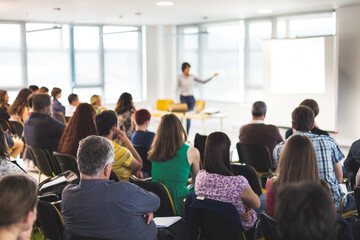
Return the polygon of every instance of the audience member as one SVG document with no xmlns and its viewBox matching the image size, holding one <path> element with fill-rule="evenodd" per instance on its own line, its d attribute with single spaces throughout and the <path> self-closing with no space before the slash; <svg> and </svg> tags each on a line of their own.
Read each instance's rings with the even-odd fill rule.
<svg viewBox="0 0 360 240">
<path fill-rule="evenodd" d="M 11 120 L 18 121 L 23 123 L 27 117 L 28 115 L 28 105 L 27 100 L 29 96 L 32 92 L 30 89 L 24 88 L 22 89 L 21 89 L 13 103 L 8 109 L 8 112 L 10 116 Z"/>
<path fill-rule="evenodd" d="M 319 107 L 316 101 L 312 99 L 305 99 L 305 100 L 301 102 L 299 106 L 306 106 L 310 108 L 314 113 L 314 119 L 319 113 Z M 319 135 L 325 135 L 329 136 L 329 133 L 325 131 L 319 129 L 318 125 L 317 125 L 314 120 L 314 126 L 311 130 L 312 133 Z M 288 129 L 286 133 L 286 139 L 292 135 L 295 130 L 296 129 L 290 128 L 292 129 Z"/>
<path fill-rule="evenodd" d="M 97 95 L 93 95 L 90 100 L 90 103 L 94 108 L 97 114 L 98 114 L 103 111 L 107 109 L 106 108 L 102 106 L 102 103 L 101 96 Z"/>
<path fill-rule="evenodd" d="M 71 155 L 75 157 L 77 152 L 80 140 L 88 136 L 93 135 L 97 135 L 97 131 L 95 123 L 95 118 L 96 112 L 90 104 L 85 103 L 81 103 L 77 108 L 72 118 L 70 118 L 69 122 L 66 127 L 60 139 L 59 145 L 57 151 L 60 153 L 67 154 Z"/>
<path fill-rule="evenodd" d="M 10 105 L 8 104 L 9 98 L 7 91 L 3 90 L 0 90 L 0 119 L 9 120 L 10 116 L 8 113 L 8 109 Z"/>
<path fill-rule="evenodd" d="M 48 149 L 51 153 L 58 148 L 59 141 L 62 134 L 65 128 L 65 124 L 61 123 L 54 119 L 50 117 L 51 111 L 51 100 L 49 95 L 45 94 L 36 94 L 33 98 L 33 111 L 30 115 L 26 120 L 24 124 L 24 135 L 26 143 L 30 146 L 39 148 Z"/>
<path fill-rule="evenodd" d="M 37 214 L 37 192 L 38 190 L 36 184 L 28 177 L 21 175 L 11 175 L 0 178 L 0 192 L 5 194 L 0 194 L 0 239 L 13 240 L 29 240 L 32 232 L 34 222 L 35 222 Z"/>
<path fill-rule="evenodd" d="M 315 150 L 313 145 L 308 136 L 298 134 L 293 136 L 287 140 L 281 153 L 278 167 L 276 171 L 276 177 L 269 180 L 266 185 L 266 209 L 271 216 L 275 215 L 276 199 L 275 200 L 277 189 L 282 186 L 289 183 L 296 183 L 306 181 L 312 181 L 320 183 L 320 179 L 319 175 L 318 164 Z"/>
<path fill-rule="evenodd" d="M 135 130 L 134 117 L 135 108 L 131 94 L 124 92 L 119 98 L 117 104 L 115 108 L 115 112 L 117 113 L 119 122 L 119 127 L 123 132 L 124 130 L 129 139 L 131 139 L 131 135 L 133 134 Z"/>
<path fill-rule="evenodd" d="M 312 182 L 304 182 L 297 184 L 288 184 L 279 189 L 276 197 L 277 199 L 276 212 L 277 228 L 281 239 L 292 240 L 335 240 L 337 235 L 338 217 L 329 193 L 318 183 Z"/>
<path fill-rule="evenodd" d="M 49 90 L 47 87 L 44 86 L 42 87 L 38 90 L 38 93 L 43 93 L 48 94 Z"/>
<path fill-rule="evenodd" d="M 65 108 L 58 100 L 60 97 L 61 99 L 62 93 L 61 95 L 62 90 L 60 88 L 54 87 L 51 92 L 51 96 L 53 97 L 52 106 L 52 111 L 55 112 L 60 112 L 64 114 L 65 116 Z"/>
<path fill-rule="evenodd" d="M 220 201 L 232 203 L 238 211 L 245 231 L 254 226 L 257 218 L 256 212 L 252 208 L 260 208 L 260 201 L 258 196 L 254 193 L 245 177 L 241 176 L 234 176 L 231 169 L 230 162 L 230 150 L 231 142 L 227 135 L 221 132 L 215 132 L 210 134 L 207 138 L 205 146 L 204 165 L 204 169 L 200 170 L 196 177 L 195 188 L 195 193 L 200 196 Z"/>
<path fill-rule="evenodd" d="M 266 116 L 267 107 L 264 101 L 256 101 L 252 106 L 252 120 L 249 124 L 245 125 L 240 128 L 240 132 L 239 139 L 241 143 L 252 144 L 257 144 L 266 145 L 269 149 L 271 153 L 276 145 L 283 140 L 277 127 L 273 125 L 264 124 L 264 120 Z"/>
<path fill-rule="evenodd" d="M 131 142 L 127 137 L 125 133 L 118 128 L 118 121 L 115 111 L 106 110 L 97 115 L 96 115 L 95 119 L 98 132 L 98 135 L 105 137 L 110 140 L 113 146 L 115 152 L 114 159 L 114 163 L 112 167 L 112 171 L 116 174 L 120 181 L 129 181 L 130 175 L 132 173 L 141 178 L 142 178 L 142 174 L 140 171 L 142 168 L 142 161 L 139 155 L 134 148 Z M 122 147 L 119 143 L 124 143 L 125 147 Z"/>
<path fill-rule="evenodd" d="M 198 150 L 186 144 L 187 136 L 186 132 L 177 116 L 173 114 L 167 114 L 162 117 L 155 136 L 154 141 L 148 154 L 148 158 L 152 163 L 152 181 L 159 182 L 166 186 L 173 200 L 176 212 L 176 215 L 182 215 L 183 199 L 188 195 L 189 191 L 187 187 L 188 179 L 191 172 L 192 183 L 195 183 L 195 179 L 200 167 L 200 155 Z"/>
<path fill-rule="evenodd" d="M 144 146 L 150 147 L 153 141 L 155 133 L 153 132 L 148 131 L 148 127 L 150 123 L 151 116 L 150 112 L 145 109 L 141 109 L 136 111 L 135 112 L 134 114 L 136 131 L 132 134 L 131 138 L 131 142 L 135 145 Z"/>
<path fill-rule="evenodd" d="M 37 93 L 39 91 L 39 87 L 36 85 L 30 85 L 29 87 L 30 91 L 31 89 L 33 93 Z"/>
<path fill-rule="evenodd" d="M 354 184 L 355 182 L 355 177 L 359 169 L 360 165 L 360 139 L 356 141 L 351 145 L 351 146 L 348 154 L 344 162 L 344 164 L 345 170 L 351 183 Z"/>
<path fill-rule="evenodd" d="M 329 184 L 331 188 L 336 207 L 339 208 L 340 199 L 344 196 L 344 194 L 339 184 L 342 183 L 343 176 L 342 167 L 340 161 L 345 157 L 334 139 L 328 136 L 314 134 L 310 132 L 314 125 L 314 113 L 309 107 L 301 106 L 295 109 L 292 113 L 292 120 L 293 128 L 296 130 L 293 135 L 304 135 L 310 138 L 314 146 L 316 152 L 319 172 L 320 178 L 326 180 Z M 274 165 L 276 166 L 279 160 L 281 152 L 285 142 L 282 142 L 276 146 L 273 153 Z M 352 196 L 348 195 L 348 198 L 344 200 L 343 209 L 346 211 L 351 210 L 355 208 L 355 203 Z"/>
<path fill-rule="evenodd" d="M 66 111 L 65 116 L 68 117 L 72 117 L 78 105 L 80 104 L 78 95 L 71 93 L 68 97 L 69 105 L 66 109 Z"/>
<path fill-rule="evenodd" d="M 153 240 L 157 239 L 157 232 L 155 224 L 152 220 L 153 218 L 153 212 L 157 210 L 160 204 L 160 200 L 157 195 L 146 191 L 136 185 L 126 182 L 120 182 L 108 181 L 114 161 L 114 153 L 113 144 L 108 139 L 97 136 L 89 136 L 80 142 L 77 156 L 78 158 L 78 165 L 81 176 L 79 185 L 72 184 L 67 186 L 63 191 L 62 196 L 62 214 L 66 231 L 72 234 L 87 237 L 112 239 L 121 240 L 136 239 L 143 240 Z"/>
</svg>

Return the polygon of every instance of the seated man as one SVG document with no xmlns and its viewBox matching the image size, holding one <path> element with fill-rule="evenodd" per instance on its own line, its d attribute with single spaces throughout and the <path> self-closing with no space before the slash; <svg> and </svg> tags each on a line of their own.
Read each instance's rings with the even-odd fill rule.
<svg viewBox="0 0 360 240">
<path fill-rule="evenodd" d="M 310 132 L 314 125 L 314 113 L 309 107 L 303 106 L 298 106 L 292 113 L 292 127 L 296 130 L 293 135 L 300 134 L 309 137 L 313 144 L 316 152 L 319 172 L 320 178 L 326 180 L 330 186 L 336 207 L 339 208 L 340 199 L 344 196 L 344 194 L 339 184 L 342 183 L 343 176 L 341 163 L 340 162 L 344 157 L 344 156 L 336 142 L 333 138 L 325 135 L 317 135 Z M 285 141 L 278 144 L 273 151 L 274 166 L 277 166 L 280 157 L 281 151 L 285 143 Z M 353 198 L 349 195 L 343 206 L 345 211 L 355 209 L 355 203 Z"/>
<path fill-rule="evenodd" d="M 360 166 L 360 139 L 356 141 L 351 145 L 351 146 L 348 154 L 345 161 L 344 162 L 344 166 L 347 174 L 350 179 L 351 184 L 355 184 L 355 176 L 356 176 Z"/>
<path fill-rule="evenodd" d="M 79 171 L 81 179 L 79 185 L 73 184 L 68 185 L 62 192 L 62 214 L 66 231 L 71 234 L 85 237 L 102 238 L 118 240 L 155 240 L 157 236 L 156 224 L 152 221 L 154 212 L 160 207 L 160 200 L 158 196 L 135 185 L 127 182 L 118 182 L 110 181 L 109 178 L 111 171 L 111 167 L 114 162 L 114 153 L 113 144 L 108 139 L 98 136 L 89 136 L 80 142 L 77 155 Z"/>
<path fill-rule="evenodd" d="M 132 144 L 140 146 L 145 146 L 150 147 L 153 141 L 155 133 L 153 132 L 148 131 L 148 127 L 150 122 L 151 116 L 150 112 L 145 109 L 142 109 L 135 111 L 134 115 L 136 128 L 136 131 L 132 134 L 131 139 Z"/>
<path fill-rule="evenodd" d="M 315 117 L 319 114 L 319 107 L 316 101 L 312 99 L 306 99 L 300 103 L 300 106 L 306 106 L 310 108 L 314 113 Z M 312 133 L 319 135 L 325 135 L 329 136 L 329 133 L 320 129 L 319 129 L 318 125 L 314 122 L 314 126 L 311 130 Z M 292 135 L 294 131 L 295 130 L 291 128 L 287 130 L 286 133 L 285 137 L 286 139 Z"/>
<path fill-rule="evenodd" d="M 266 145 L 269 149 L 271 153 L 276 145 L 282 141 L 283 141 L 278 129 L 277 126 L 264 124 L 264 120 L 266 115 L 267 108 L 265 103 L 261 101 L 256 101 L 252 106 L 252 120 L 249 124 L 245 125 L 240 128 L 240 132 L 239 139 L 241 143 L 252 144 L 259 144 Z"/>
<path fill-rule="evenodd" d="M 68 100 L 70 105 L 66 107 L 66 110 L 65 117 L 71 117 L 75 111 L 78 105 L 80 104 L 78 95 L 74 94 L 70 94 L 68 97 Z"/>
<path fill-rule="evenodd" d="M 49 150 L 50 154 L 58 148 L 59 141 L 62 134 L 65 128 L 65 124 L 61 123 L 50 116 L 52 111 L 51 102 L 50 96 L 46 94 L 35 94 L 33 98 L 33 112 L 27 118 L 24 123 L 24 135 L 26 143 L 30 146 Z"/>
<path fill-rule="evenodd" d="M 120 181 L 129 181 L 130 175 L 133 173 L 142 179 L 142 174 L 140 171 L 142 168 L 142 160 L 135 149 L 130 141 L 127 137 L 124 131 L 121 131 L 118 126 L 118 119 L 116 114 L 114 111 L 106 110 L 98 114 L 95 118 L 96 124 L 99 136 L 102 136 L 110 140 L 113 145 L 115 153 L 114 159 L 114 163 L 112 167 L 113 172 L 116 174 Z M 125 146 L 124 148 L 118 143 L 122 142 Z"/>
<path fill-rule="evenodd" d="M 277 194 L 276 214 L 277 228 L 281 239 L 292 240 L 311 240 L 336 239 L 337 233 L 338 218 L 329 193 L 319 184 L 312 182 L 304 182 L 299 184 L 290 184 L 282 187 Z"/>
</svg>

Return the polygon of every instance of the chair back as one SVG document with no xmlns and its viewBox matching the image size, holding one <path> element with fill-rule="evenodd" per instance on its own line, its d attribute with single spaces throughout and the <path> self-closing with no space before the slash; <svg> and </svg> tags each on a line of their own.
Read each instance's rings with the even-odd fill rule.
<svg viewBox="0 0 360 240">
<path fill-rule="evenodd" d="M 19 137 L 20 138 L 24 137 L 23 136 L 23 124 L 17 121 L 9 121 L 9 125 L 10 124 L 12 129 L 12 133 Z"/>
<path fill-rule="evenodd" d="M 80 176 L 77 164 L 77 161 L 75 157 L 71 155 L 67 154 L 57 153 L 59 152 L 53 152 L 53 157 L 55 161 L 59 167 L 60 171 L 60 173 L 62 173 L 68 170 L 70 170 L 79 176 Z"/>
<path fill-rule="evenodd" d="M 10 130 L 8 131 L 13 132 L 12 128 L 8 120 L 4 119 L 0 119 L 0 124 L 3 129 L 3 131 Z"/>
<path fill-rule="evenodd" d="M 197 197 L 189 206 L 192 212 L 192 216 L 193 218 L 192 222 L 194 225 L 199 227 L 199 239 L 208 240 L 216 240 L 221 239 L 234 240 L 245 239 L 244 230 L 242 226 L 238 212 L 234 205 L 230 203 L 213 200 L 199 197 Z"/>
<path fill-rule="evenodd" d="M 61 215 L 58 209 L 51 203 L 44 201 L 40 200 L 38 201 L 37 210 L 37 219 L 35 223 L 40 229 L 42 234 L 43 234 L 46 239 L 57 240 L 62 240 L 63 238 L 64 227 L 64 223 Z"/>
<path fill-rule="evenodd" d="M 276 220 L 271 216 L 269 214 L 266 210 L 263 210 L 260 214 L 260 220 L 264 236 L 265 239 L 268 240 L 280 240 L 277 230 Z"/>
<path fill-rule="evenodd" d="M 200 154 L 200 157 L 202 165 L 203 165 L 204 161 L 204 156 L 205 144 L 207 137 L 206 135 L 201 135 L 197 133 L 196 133 L 194 141 L 194 147 L 198 149 Z"/>
<path fill-rule="evenodd" d="M 195 109 L 197 112 L 201 112 L 205 107 L 205 101 L 201 100 L 196 100 L 195 103 Z"/>
<path fill-rule="evenodd" d="M 357 212 L 358 212 L 358 216 L 360 216 L 360 187 L 355 187 L 354 192 L 354 196 L 356 204 Z"/>
<path fill-rule="evenodd" d="M 52 157 L 52 156 L 47 149 L 42 149 L 30 146 L 28 146 L 28 149 L 30 153 L 31 157 L 35 163 L 35 164 L 41 173 L 47 176 L 51 177 L 56 176 L 59 172 L 58 167 Z"/>
<path fill-rule="evenodd" d="M 118 177 L 115 173 L 116 172 L 111 171 L 111 173 L 109 179 L 110 180 L 112 180 L 116 182 L 120 182 L 120 181 Z"/>
<path fill-rule="evenodd" d="M 248 180 L 249 184 L 254 192 L 259 196 L 263 193 L 262 192 L 260 185 L 259 179 L 256 172 L 252 167 L 248 165 L 244 165 L 237 163 L 231 163 L 232 171 L 234 175 L 241 175 L 243 176 Z"/>
<path fill-rule="evenodd" d="M 60 122 L 61 122 L 65 124 L 67 123 L 66 119 L 63 113 L 61 112 L 53 112 L 53 118 Z"/>
<path fill-rule="evenodd" d="M 160 206 L 158 210 L 154 213 L 157 216 L 175 216 L 175 208 L 170 194 L 166 187 L 162 184 L 157 182 L 147 181 L 139 179 L 134 176 L 131 176 L 129 181 L 144 189 L 150 192 L 152 192 L 156 194 L 160 199 Z"/>
<path fill-rule="evenodd" d="M 256 144 L 247 144 L 238 142 L 236 146 L 237 146 L 237 150 L 239 155 L 240 162 L 253 167 L 259 173 L 270 173 L 273 168 L 272 159 L 271 154 L 269 149 L 266 145 Z"/>
<path fill-rule="evenodd" d="M 325 188 L 324 189 L 330 193 L 332 193 L 332 191 L 329 184 L 326 180 L 322 179 L 320 179 L 320 181 L 321 185 Z"/>
<path fill-rule="evenodd" d="M 156 106 L 156 110 L 165 111 L 169 111 L 170 106 L 175 102 L 171 99 L 159 99 L 158 101 L 157 99 Z"/>
<path fill-rule="evenodd" d="M 147 146 L 134 145 L 135 150 L 137 151 L 141 158 L 143 163 L 143 166 L 142 171 L 148 174 L 148 176 L 151 176 L 152 163 L 148 160 L 148 152 L 150 148 Z"/>
</svg>

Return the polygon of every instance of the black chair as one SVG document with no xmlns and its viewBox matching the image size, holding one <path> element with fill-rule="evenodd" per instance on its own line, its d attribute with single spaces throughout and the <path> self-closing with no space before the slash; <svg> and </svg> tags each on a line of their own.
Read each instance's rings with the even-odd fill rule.
<svg viewBox="0 0 360 240">
<path fill-rule="evenodd" d="M 134 145 L 135 150 L 137 151 L 141 158 L 143 162 L 143 166 L 142 171 L 148 174 L 149 177 L 151 177 L 151 175 L 152 163 L 148 160 L 147 155 L 148 157 L 148 152 L 150 148 L 146 146 Z"/>
<path fill-rule="evenodd" d="M 11 132 L 13 132 L 12 128 L 8 120 L 4 119 L 0 119 L 0 124 L 4 131 L 9 130 Z"/>
<path fill-rule="evenodd" d="M 162 184 L 157 182 L 147 181 L 139 179 L 134 176 L 131 176 L 129 181 L 144 189 L 151 192 L 155 193 L 160 199 L 160 206 L 158 210 L 154 213 L 157 216 L 175 216 L 175 209 L 171 196 L 166 187 Z"/>
<path fill-rule="evenodd" d="M 358 218 L 360 218 L 360 187 L 355 187 L 354 192 L 354 196 L 356 204 L 356 206 L 358 214 Z"/>
<path fill-rule="evenodd" d="M 48 194 L 39 196 L 38 195 L 38 199 L 44 201 L 52 203 L 50 202 L 56 202 L 60 200 L 59 196 L 55 194 Z"/>
<path fill-rule="evenodd" d="M 280 240 L 277 230 L 276 220 L 266 211 L 265 210 L 260 213 L 260 220 L 264 236 L 265 240 Z"/>
<path fill-rule="evenodd" d="M 207 137 L 206 135 L 201 135 L 197 133 L 196 133 L 194 141 L 194 147 L 198 149 L 200 153 L 201 164 L 202 163 L 203 165 L 204 159 L 204 154 L 205 144 Z"/>
<path fill-rule="evenodd" d="M 261 190 L 259 179 L 256 172 L 251 166 L 239 164 L 240 163 L 231 163 L 232 170 L 235 176 L 236 175 L 241 175 L 245 177 L 248 180 L 249 184 L 254 192 L 259 196 L 262 195 L 262 188 Z"/>
<path fill-rule="evenodd" d="M 194 232 L 199 235 L 194 237 L 197 239 L 204 240 L 217 240 L 221 239 L 232 240 L 239 240 L 246 239 L 245 237 L 244 230 L 242 226 L 238 212 L 234 205 L 230 203 L 218 201 L 210 199 L 198 197 L 194 194 L 189 194 L 186 200 L 185 218 L 192 227 L 195 227 Z M 191 200 L 191 203 L 187 202 Z"/>
<path fill-rule="evenodd" d="M 9 121 L 9 125 L 10 124 L 12 129 L 12 133 L 19 137 L 20 138 L 24 137 L 23 136 L 23 124 L 17 121 Z"/>
<path fill-rule="evenodd" d="M 65 124 L 67 123 L 66 119 L 63 113 L 61 112 L 53 112 L 53 118 L 60 122 L 61 122 Z"/>
<path fill-rule="evenodd" d="M 47 149 L 42 149 L 30 146 L 28 146 L 28 149 L 32 158 L 40 172 L 39 179 L 39 183 L 40 181 L 40 175 L 43 174 L 50 177 L 54 177 L 55 176 L 60 172 L 58 167 L 52 156 Z"/>
<path fill-rule="evenodd" d="M 36 226 L 40 228 L 41 233 L 43 234 L 46 239 L 57 240 L 63 240 L 64 223 L 61 215 L 57 208 L 51 203 L 50 203 L 46 201 L 39 200 L 38 202 L 37 209 L 37 219 L 35 223 Z"/>
<path fill-rule="evenodd" d="M 116 182 L 120 182 L 120 181 L 117 175 L 112 171 L 111 172 L 109 179 L 110 180 L 112 180 Z"/>
<path fill-rule="evenodd" d="M 268 178 L 273 176 L 273 169 L 274 169 L 272 160 L 272 156 L 269 149 L 266 145 L 254 144 L 247 144 L 238 142 L 236 146 L 237 146 L 237 149 L 239 157 L 240 163 L 244 163 L 244 164 L 252 166 L 256 171 L 259 177 L 263 178 Z"/>
<path fill-rule="evenodd" d="M 62 173 L 68 170 L 70 170 L 80 176 L 79 169 L 78 171 L 77 161 L 75 157 L 71 155 L 67 154 L 62 154 L 57 152 L 53 152 L 53 157 L 55 161 L 59 167 L 60 171 L 60 173 Z"/>
</svg>

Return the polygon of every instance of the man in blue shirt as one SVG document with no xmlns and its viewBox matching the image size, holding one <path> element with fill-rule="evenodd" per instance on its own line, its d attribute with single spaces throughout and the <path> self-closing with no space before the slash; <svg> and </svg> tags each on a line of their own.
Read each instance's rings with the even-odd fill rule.
<svg viewBox="0 0 360 240">
<path fill-rule="evenodd" d="M 81 178 L 79 185 L 72 184 L 67 186 L 63 191 L 62 196 L 62 214 L 66 231 L 74 235 L 89 237 L 123 240 L 129 239 L 140 240 L 155 240 L 157 236 L 157 230 L 153 218 L 153 212 L 159 208 L 160 200 L 158 196 L 150 192 L 146 191 L 131 183 L 127 182 L 118 182 L 110 181 L 109 179 L 114 158 L 114 150 L 112 144 L 108 139 L 98 136 L 89 136 L 80 142 L 77 156 L 79 169 Z"/>
</svg>

